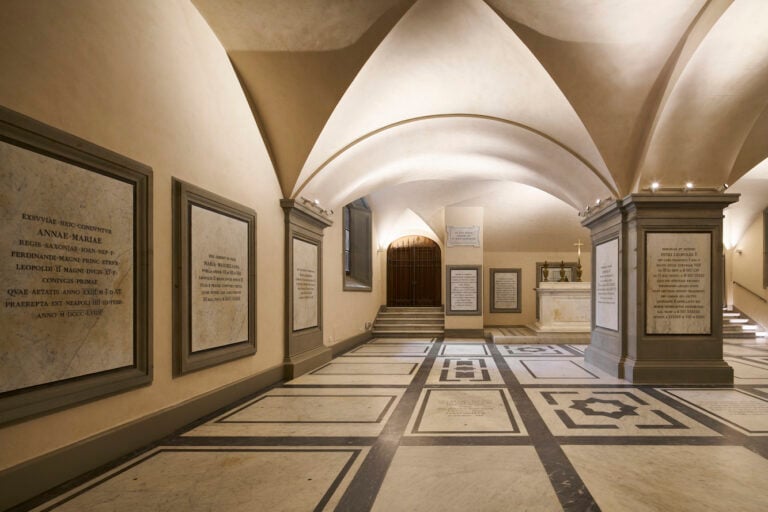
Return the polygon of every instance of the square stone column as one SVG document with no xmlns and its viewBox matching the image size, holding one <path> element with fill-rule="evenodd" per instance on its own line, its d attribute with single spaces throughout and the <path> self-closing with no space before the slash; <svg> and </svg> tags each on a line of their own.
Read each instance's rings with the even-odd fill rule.
<svg viewBox="0 0 768 512">
<path fill-rule="evenodd" d="M 633 194 L 591 215 L 582 223 L 592 231 L 593 297 L 593 329 L 592 342 L 585 355 L 586 361 L 614 375 L 639 384 L 708 384 L 729 385 L 733 383 L 733 371 L 723 360 L 722 326 L 723 266 L 722 221 L 724 208 L 739 199 L 737 194 L 692 192 L 686 193 L 643 193 Z"/>
<path fill-rule="evenodd" d="M 285 377 L 291 379 L 299 376 L 331 360 L 333 352 L 323 344 L 322 317 L 322 251 L 323 229 L 333 224 L 331 220 L 323 213 L 293 200 L 282 199 L 281 204 L 285 214 L 286 257 L 285 272 L 285 322 L 286 326 L 285 347 Z"/>
</svg>

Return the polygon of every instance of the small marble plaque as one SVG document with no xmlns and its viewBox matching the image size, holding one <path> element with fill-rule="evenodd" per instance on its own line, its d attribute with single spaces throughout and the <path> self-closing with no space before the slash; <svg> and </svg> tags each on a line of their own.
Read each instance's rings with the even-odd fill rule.
<svg viewBox="0 0 768 512">
<path fill-rule="evenodd" d="M 447 239 L 446 243 L 447 247 L 463 246 L 480 247 L 480 227 L 478 226 L 461 227 L 457 226 L 447 226 Z"/>
<path fill-rule="evenodd" d="M 614 239 L 597 245 L 595 249 L 595 280 L 596 284 L 595 303 L 595 326 L 613 330 L 618 330 L 618 303 L 619 277 L 618 258 L 619 252 L 618 239 Z"/>
<path fill-rule="evenodd" d="M 711 233 L 646 233 L 646 334 L 711 334 Z"/>
<path fill-rule="evenodd" d="M 293 245 L 293 330 L 297 331 L 318 326 L 318 246 L 294 237 Z"/>
<path fill-rule="evenodd" d="M 0 278 L 4 292 L 0 312 L 3 328 L 0 348 L 0 392 L 6 392 L 134 365 L 134 188 L 130 183 L 76 166 L 8 143 L 0 142 L 0 254 Z"/>
</svg>

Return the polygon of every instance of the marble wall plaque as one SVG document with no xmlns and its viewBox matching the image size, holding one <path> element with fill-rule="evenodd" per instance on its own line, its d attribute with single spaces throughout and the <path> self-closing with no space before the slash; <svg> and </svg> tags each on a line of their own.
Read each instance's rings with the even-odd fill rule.
<svg viewBox="0 0 768 512">
<path fill-rule="evenodd" d="M 446 247 L 464 246 L 480 247 L 480 227 L 478 226 L 461 227 L 457 226 L 446 226 L 447 234 Z"/>
<path fill-rule="evenodd" d="M 449 266 L 447 272 L 448 314 L 481 314 L 480 307 L 480 267 L 453 267 Z"/>
<path fill-rule="evenodd" d="M 646 334 L 711 334 L 711 233 L 656 233 L 650 232 L 646 236 Z"/>
<path fill-rule="evenodd" d="M 293 330 L 297 331 L 318 326 L 318 246 L 297 238 L 293 238 Z"/>
<path fill-rule="evenodd" d="M 248 223 L 192 204 L 191 209 L 190 255 L 191 259 L 191 353 L 248 340 L 248 241 Z"/>
<path fill-rule="evenodd" d="M 520 298 L 521 298 L 521 269 L 490 269 L 491 301 L 491 312 L 496 312 L 519 313 L 521 310 Z"/>
<path fill-rule="evenodd" d="M 0 277 L 3 299 L 0 308 L 3 330 L 0 346 L 0 393 L 134 365 L 134 189 L 133 184 L 0 141 L 0 255 Z"/>
<path fill-rule="evenodd" d="M 613 239 L 595 246 L 595 280 L 596 286 L 595 299 L 595 326 L 618 331 L 619 283 L 619 269 L 618 262 L 619 250 L 618 239 Z"/>
<path fill-rule="evenodd" d="M 256 213 L 252 209 L 175 178 L 173 184 L 174 220 L 174 371 L 177 376 L 256 353 Z"/>
</svg>

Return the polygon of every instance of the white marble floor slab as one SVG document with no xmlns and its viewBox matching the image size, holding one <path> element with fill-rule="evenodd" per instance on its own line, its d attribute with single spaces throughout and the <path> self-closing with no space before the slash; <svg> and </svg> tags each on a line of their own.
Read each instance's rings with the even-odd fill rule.
<svg viewBox="0 0 768 512">
<path fill-rule="evenodd" d="M 764 512 L 768 503 L 768 486 L 765 481 L 768 470 L 768 460 L 742 447 L 720 446 L 563 446 L 565 452 L 602 510 L 614 512 L 655 512 L 664 511 L 687 512 Z"/>
<path fill-rule="evenodd" d="M 453 357 L 437 357 L 428 377 L 426 385 L 504 385 L 503 380 L 492 357 L 457 356 Z"/>
<path fill-rule="evenodd" d="M 509 393 L 506 389 L 427 389 L 422 392 L 406 430 L 406 435 L 470 436 L 526 435 L 525 429 Z"/>
<path fill-rule="evenodd" d="M 625 380 L 616 378 L 597 368 L 587 365 L 582 357 L 574 357 L 568 358 L 561 356 L 557 357 L 508 357 L 504 358 L 520 383 L 524 385 L 529 384 L 628 384 Z"/>
<path fill-rule="evenodd" d="M 186 436 L 234 437 L 240 436 L 271 437 L 355 437 L 378 436 L 402 397 L 404 388 L 383 389 L 377 388 L 277 388 L 184 434 Z"/>
<path fill-rule="evenodd" d="M 729 357 L 724 357 L 724 359 L 734 370 L 734 384 L 768 384 L 768 366 L 754 362 L 749 362 Z"/>
<path fill-rule="evenodd" d="M 414 343 L 394 343 L 390 344 L 380 343 L 362 345 L 351 350 L 345 354 L 345 357 L 366 356 L 426 356 L 433 345 L 429 343 L 418 344 Z"/>
<path fill-rule="evenodd" d="M 44 510 L 52 505 L 60 504 L 55 510 L 65 512 L 129 512 L 142 511 L 163 512 L 190 511 L 188 512 L 275 510 L 288 511 L 333 510 L 344 490 L 367 453 L 367 448 L 322 448 L 160 447 L 61 496 L 35 510 Z"/>
<path fill-rule="evenodd" d="M 747 392 L 743 390 L 726 388 L 722 389 L 699 389 L 669 388 L 662 391 L 682 402 L 697 409 L 707 415 L 748 435 L 768 435 L 768 399 Z"/>
<path fill-rule="evenodd" d="M 728 344 L 724 344 L 723 349 L 724 355 L 729 356 L 768 356 L 768 352 L 760 349 L 734 345 Z"/>
<path fill-rule="evenodd" d="M 626 388 L 611 389 L 607 388 L 592 389 L 586 388 L 538 388 L 525 390 L 554 436 L 719 436 L 719 434 L 680 413 L 638 389 Z"/>
<path fill-rule="evenodd" d="M 439 355 L 446 356 L 491 356 L 490 351 L 485 343 L 444 343 L 440 350 Z"/>
<path fill-rule="evenodd" d="M 533 447 L 525 446 L 405 446 L 398 448 L 372 510 L 381 512 L 402 511 L 441 512 L 460 512 L 557 511 L 562 510 L 544 469 Z"/>
<path fill-rule="evenodd" d="M 573 357 L 579 354 L 572 352 L 562 345 L 545 345 L 499 345 L 499 351 L 505 356 L 534 357 L 551 356 L 558 356 Z"/>
<path fill-rule="evenodd" d="M 285 384 L 292 385 L 408 385 L 412 380 L 424 358 L 420 357 L 385 356 L 364 358 L 343 356 L 336 359 Z"/>
</svg>

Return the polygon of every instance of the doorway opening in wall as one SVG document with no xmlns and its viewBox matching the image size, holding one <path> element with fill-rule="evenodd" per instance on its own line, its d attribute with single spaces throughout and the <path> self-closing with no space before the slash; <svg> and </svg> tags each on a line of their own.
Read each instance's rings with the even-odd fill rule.
<svg viewBox="0 0 768 512">
<path fill-rule="evenodd" d="M 393 241 L 387 249 L 387 306 L 394 307 L 424 307 L 441 305 L 441 251 L 438 244 L 426 237 L 418 236 L 406 236 Z"/>
</svg>

